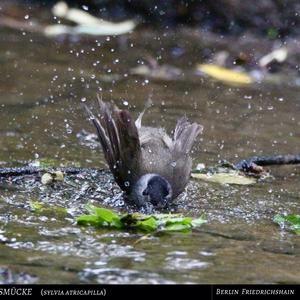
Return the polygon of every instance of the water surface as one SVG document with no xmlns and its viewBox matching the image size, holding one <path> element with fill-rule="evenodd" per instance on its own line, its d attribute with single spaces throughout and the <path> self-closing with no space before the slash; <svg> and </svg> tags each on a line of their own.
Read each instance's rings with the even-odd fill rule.
<svg viewBox="0 0 300 300">
<path fill-rule="evenodd" d="M 154 104 L 144 117 L 145 124 L 164 127 L 171 133 L 178 118 L 184 115 L 204 126 L 204 132 L 194 148 L 194 165 L 200 162 L 212 167 L 222 158 L 234 162 L 255 155 L 300 153 L 300 89 L 284 85 L 271 85 L 257 84 L 245 87 L 232 87 L 197 76 L 184 76 L 174 82 L 130 75 L 130 69 L 140 63 L 145 55 L 151 55 L 163 62 L 182 68 L 186 74 L 192 74 L 195 63 L 203 61 L 201 49 L 207 46 L 184 35 L 184 32 L 164 32 L 138 31 L 127 37 L 85 38 L 66 37 L 50 40 L 40 35 L 2 29 L 0 40 L 1 75 L 0 80 L 0 167 L 22 166 L 43 159 L 55 159 L 57 164 L 67 164 L 108 169 L 97 144 L 81 138 L 85 132 L 92 133 L 93 129 L 87 120 L 82 103 L 94 107 L 97 92 L 106 100 L 113 100 L 121 107 L 127 107 L 136 117 L 150 96 Z M 120 192 L 109 172 L 67 178 L 63 188 L 43 186 L 30 176 L 18 182 L 0 185 L 0 282 L 39 283 L 300 283 L 299 268 L 300 242 L 298 237 L 286 230 L 282 230 L 271 221 L 276 213 L 300 213 L 299 166 L 271 167 L 274 179 L 251 186 L 227 186 L 191 180 L 185 193 L 178 198 L 173 209 L 194 217 L 206 211 L 209 222 L 191 233 L 154 234 L 141 241 L 141 233 L 77 227 L 74 216 L 83 212 L 84 204 L 90 201 L 123 211 L 122 201 L 115 199 Z M 35 214 L 28 203 L 33 200 L 68 208 L 71 214 L 66 217 Z M 183 55 L 175 56 L 177 47 L 184 50 Z"/>
</svg>

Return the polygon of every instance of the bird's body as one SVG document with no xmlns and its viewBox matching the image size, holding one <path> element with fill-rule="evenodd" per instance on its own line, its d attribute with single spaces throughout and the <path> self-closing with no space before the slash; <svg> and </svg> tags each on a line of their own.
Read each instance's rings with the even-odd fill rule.
<svg viewBox="0 0 300 300">
<path fill-rule="evenodd" d="M 164 206 L 183 192 L 189 180 L 192 166 L 192 160 L 189 154 L 196 136 L 203 130 L 202 126 L 196 123 L 190 124 L 186 118 L 182 118 L 178 121 L 172 138 L 161 128 L 145 127 L 141 125 L 143 111 L 135 123 L 128 110 L 120 110 L 116 105 L 99 100 L 99 104 L 100 110 L 99 117 L 96 117 L 88 110 L 91 119 L 97 130 L 98 137 L 103 149 L 106 160 L 116 181 L 121 188 L 136 205 L 140 207 L 146 205 L 151 202 L 154 206 Z"/>
</svg>

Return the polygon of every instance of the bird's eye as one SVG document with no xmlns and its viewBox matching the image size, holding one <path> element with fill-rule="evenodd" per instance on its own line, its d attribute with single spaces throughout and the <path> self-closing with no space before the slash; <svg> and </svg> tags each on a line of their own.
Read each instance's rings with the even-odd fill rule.
<svg viewBox="0 0 300 300">
<path fill-rule="evenodd" d="M 142 195 L 145 195 L 143 196 L 148 195 L 149 195 L 147 187 L 143 192 Z"/>
</svg>

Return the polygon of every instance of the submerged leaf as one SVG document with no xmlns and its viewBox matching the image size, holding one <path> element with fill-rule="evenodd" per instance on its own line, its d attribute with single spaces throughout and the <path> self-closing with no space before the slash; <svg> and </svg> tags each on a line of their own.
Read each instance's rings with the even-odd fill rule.
<svg viewBox="0 0 300 300">
<path fill-rule="evenodd" d="M 29 202 L 31 209 L 35 212 L 39 214 L 43 214 L 48 216 L 57 215 L 64 216 L 68 215 L 68 212 L 66 208 L 62 207 L 54 206 L 50 206 L 49 204 L 38 201 L 33 201 L 33 200 Z"/>
<path fill-rule="evenodd" d="M 196 69 L 216 79 L 227 83 L 239 85 L 252 84 L 253 80 L 250 76 L 245 73 L 224 68 L 216 65 L 208 64 L 199 64 Z"/>
</svg>

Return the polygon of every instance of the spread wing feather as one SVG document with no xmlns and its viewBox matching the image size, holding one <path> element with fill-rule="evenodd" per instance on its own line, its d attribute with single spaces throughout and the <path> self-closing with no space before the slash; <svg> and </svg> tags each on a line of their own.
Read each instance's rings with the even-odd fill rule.
<svg viewBox="0 0 300 300">
<path fill-rule="evenodd" d="M 120 110 L 117 106 L 112 103 L 106 103 L 99 99 L 99 119 L 86 107 L 89 116 L 96 129 L 97 134 L 104 153 L 105 158 L 108 163 L 109 167 L 121 189 L 129 193 L 133 184 L 139 178 L 140 168 L 141 151 L 138 132 L 135 123 L 130 114 L 127 110 Z"/>
</svg>

